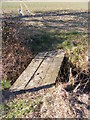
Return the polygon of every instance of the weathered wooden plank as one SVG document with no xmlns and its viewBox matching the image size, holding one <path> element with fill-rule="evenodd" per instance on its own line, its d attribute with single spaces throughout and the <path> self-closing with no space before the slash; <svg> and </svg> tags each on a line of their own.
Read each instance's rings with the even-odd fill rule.
<svg viewBox="0 0 90 120">
<path fill-rule="evenodd" d="M 43 86 L 49 84 L 51 84 L 55 82 L 57 75 L 58 77 L 58 71 L 59 73 L 60 66 L 62 62 L 64 55 L 63 51 L 59 50 L 60 51 L 52 51 L 38 54 L 32 61 L 28 67 L 26 69 L 20 76 L 11 88 L 12 91 L 12 89 L 15 90 L 27 89 Z"/>
<path fill-rule="evenodd" d="M 44 78 L 42 84 L 45 85 L 55 83 L 55 81 L 58 75 L 58 73 L 60 69 L 60 67 L 64 57 L 64 53 L 60 51 L 58 51 L 54 58 L 53 62 L 51 63 L 48 71 L 46 75 L 45 80 Z"/>
<path fill-rule="evenodd" d="M 43 53 L 39 53 L 32 61 L 20 76 L 13 85 L 10 89 L 13 90 L 11 89 L 16 90 L 24 89 L 25 86 L 28 82 L 33 76 L 38 69 L 40 65 L 43 61 L 47 53 L 48 52 L 41 52 Z"/>
<path fill-rule="evenodd" d="M 45 60 L 44 60 L 42 64 L 36 73 L 34 77 L 30 82 L 26 88 L 28 89 L 36 87 L 38 87 L 54 83 L 57 77 L 60 67 L 61 64 L 64 56 L 64 53 L 60 50 L 56 52 L 52 51 L 54 52 L 51 52 L 51 54 L 49 53 Z"/>
<path fill-rule="evenodd" d="M 52 51 L 48 52 L 48 53 L 46 57 L 43 62 L 39 68 L 37 72 L 36 72 L 34 77 L 26 87 L 26 88 L 30 88 L 37 87 L 41 85 L 44 78 L 45 78 L 48 71 L 51 63 L 53 62 L 56 52 L 55 51 Z"/>
</svg>

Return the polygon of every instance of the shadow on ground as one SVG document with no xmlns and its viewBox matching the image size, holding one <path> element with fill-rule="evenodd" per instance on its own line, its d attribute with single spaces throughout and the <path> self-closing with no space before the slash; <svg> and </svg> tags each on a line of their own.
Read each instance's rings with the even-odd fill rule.
<svg viewBox="0 0 90 120">
<path fill-rule="evenodd" d="M 11 97 L 13 99 L 14 98 L 18 95 L 27 93 L 28 92 L 36 92 L 43 89 L 47 89 L 52 87 L 56 84 L 54 83 L 50 84 L 49 84 L 37 87 L 29 89 L 17 90 L 13 91 L 7 90 L 3 90 L 2 93 L 2 100 L 3 102 L 10 99 Z"/>
<path fill-rule="evenodd" d="M 65 40 L 69 40 L 71 35 L 75 36 L 79 33 L 81 32 L 86 33 L 87 31 L 87 24 L 88 14 L 87 12 L 73 11 L 65 10 L 61 11 L 56 11 L 42 12 L 38 12 L 33 15 L 28 15 L 21 17 L 17 16 L 13 17 L 8 17 L 3 19 L 7 20 L 6 19 L 12 22 L 13 27 L 15 27 L 17 31 L 18 35 L 20 41 L 30 48 L 32 52 L 38 52 L 55 49 L 62 47 L 60 46 Z M 14 24 L 15 23 L 17 24 Z"/>
<path fill-rule="evenodd" d="M 8 28 L 8 25 L 16 30 L 16 37 L 19 38 L 15 40 L 18 42 L 20 43 L 18 44 L 22 44 L 30 50 L 33 54 L 37 54 L 37 53 L 45 51 L 49 51 L 58 49 L 62 48 L 62 44 L 66 41 L 69 41 L 69 44 L 66 45 L 70 45 L 72 40 L 75 40 L 76 42 L 77 37 L 77 35 L 80 39 L 82 35 L 83 34 L 87 33 L 87 24 L 88 14 L 87 12 L 71 11 L 66 11 L 62 10 L 64 11 L 56 11 L 42 12 L 38 12 L 34 15 L 19 17 L 20 16 L 15 16 L 5 15 L 2 20 L 3 20 L 4 23 L 6 20 L 6 24 L 5 28 Z M 36 91 L 46 87 L 33 88 L 32 90 L 19 91 L 15 93 L 20 94 L 24 92 Z M 45 86 L 47 87 L 51 85 L 49 85 Z M 20 62 L 18 58 L 19 64 Z M 18 50 L 17 53 L 18 55 Z M 11 92 L 10 94 L 12 94 Z M 14 34 L 14 31 L 13 32 Z M 12 75 L 12 72 L 11 73 Z"/>
</svg>

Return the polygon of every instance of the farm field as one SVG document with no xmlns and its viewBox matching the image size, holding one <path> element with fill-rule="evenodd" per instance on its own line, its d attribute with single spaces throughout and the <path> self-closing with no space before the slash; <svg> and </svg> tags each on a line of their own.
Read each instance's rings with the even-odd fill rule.
<svg viewBox="0 0 90 120">
<path fill-rule="evenodd" d="M 89 82 L 90 76 L 89 78 L 88 61 L 88 23 L 88 3 L 45 3 L 29 2 L 25 2 L 26 6 L 27 6 L 31 13 L 32 14 L 28 14 L 25 9 L 25 7 L 22 3 L 23 16 L 19 16 L 20 2 L 3 2 L 2 5 L 2 29 L 3 27 L 2 36 L 2 83 L 1 81 L 2 87 L 2 92 L 3 96 L 2 98 L 3 102 L 2 106 L 0 106 L 3 112 L 3 118 L 19 118 L 24 117 L 33 118 L 31 117 L 38 118 L 48 118 L 46 117 L 54 118 L 52 117 L 61 118 L 87 118 L 88 116 L 89 104 L 88 106 Z M 18 78 L 38 54 L 44 52 L 57 51 L 62 49 L 64 52 L 64 59 L 60 68 L 57 78 L 55 80 L 55 86 L 45 88 L 40 86 L 41 84 L 36 82 L 35 86 L 42 87 L 37 90 L 33 87 L 34 91 L 33 93 L 29 88 L 18 91 L 14 91 L 9 89 L 15 83 Z M 32 78 L 32 87 L 34 84 L 35 80 L 39 79 L 39 74 L 37 71 L 36 79 Z M 45 68 L 50 67 L 46 64 Z M 51 64 L 54 66 L 56 64 Z M 43 84 L 43 78 L 42 81 Z"/>
<path fill-rule="evenodd" d="M 42 11 L 43 13 L 43 11 L 58 10 L 64 10 L 68 9 L 73 10 L 81 10 L 88 11 L 88 3 L 80 3 L 82 2 L 78 3 L 74 3 L 76 2 L 72 3 L 59 3 L 55 2 L 57 3 L 53 2 L 49 3 L 50 2 L 43 2 L 45 3 L 41 2 L 25 2 L 25 3 L 32 12 Z M 2 2 L 2 9 L 5 13 L 13 11 L 16 13 L 17 13 L 20 7 L 20 2 Z"/>
</svg>

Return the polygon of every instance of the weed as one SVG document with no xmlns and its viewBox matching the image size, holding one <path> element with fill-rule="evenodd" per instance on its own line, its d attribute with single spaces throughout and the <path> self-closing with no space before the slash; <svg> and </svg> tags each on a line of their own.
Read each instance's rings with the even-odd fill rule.
<svg viewBox="0 0 90 120">
<path fill-rule="evenodd" d="M 30 100 L 29 99 L 26 103 L 26 100 L 18 100 L 8 101 L 8 103 L 9 104 L 0 106 L 0 110 L 1 108 L 4 112 L 4 117 L 7 118 L 16 118 L 24 116 L 30 113 L 36 112 L 39 111 L 40 107 L 42 103 L 41 99 L 37 100 L 39 99 L 37 99 L 32 101 Z"/>
<path fill-rule="evenodd" d="M 11 85 L 9 80 L 3 80 L 2 79 L 1 84 L 2 89 L 8 89 L 12 86 Z"/>
</svg>

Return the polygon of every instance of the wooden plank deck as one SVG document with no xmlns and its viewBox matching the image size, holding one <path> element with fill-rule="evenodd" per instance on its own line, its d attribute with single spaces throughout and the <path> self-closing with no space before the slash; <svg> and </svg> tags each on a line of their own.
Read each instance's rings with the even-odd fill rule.
<svg viewBox="0 0 90 120">
<path fill-rule="evenodd" d="M 58 74 L 60 67 L 61 64 L 64 56 L 64 52 L 61 50 L 57 50 L 59 51 L 52 51 L 41 53 L 38 54 L 32 61 L 28 66 L 26 69 L 20 76 L 16 81 L 11 88 L 11 90 L 17 90 L 28 89 L 42 86 L 54 83 Z"/>
<path fill-rule="evenodd" d="M 28 81 L 32 78 L 39 66 L 43 61 L 45 56 L 46 56 L 47 52 L 43 53 L 41 53 L 36 56 L 28 66 L 20 76 L 16 81 L 11 88 L 12 89 L 16 89 L 14 90 L 19 89 L 24 89 L 24 88 Z"/>
</svg>

